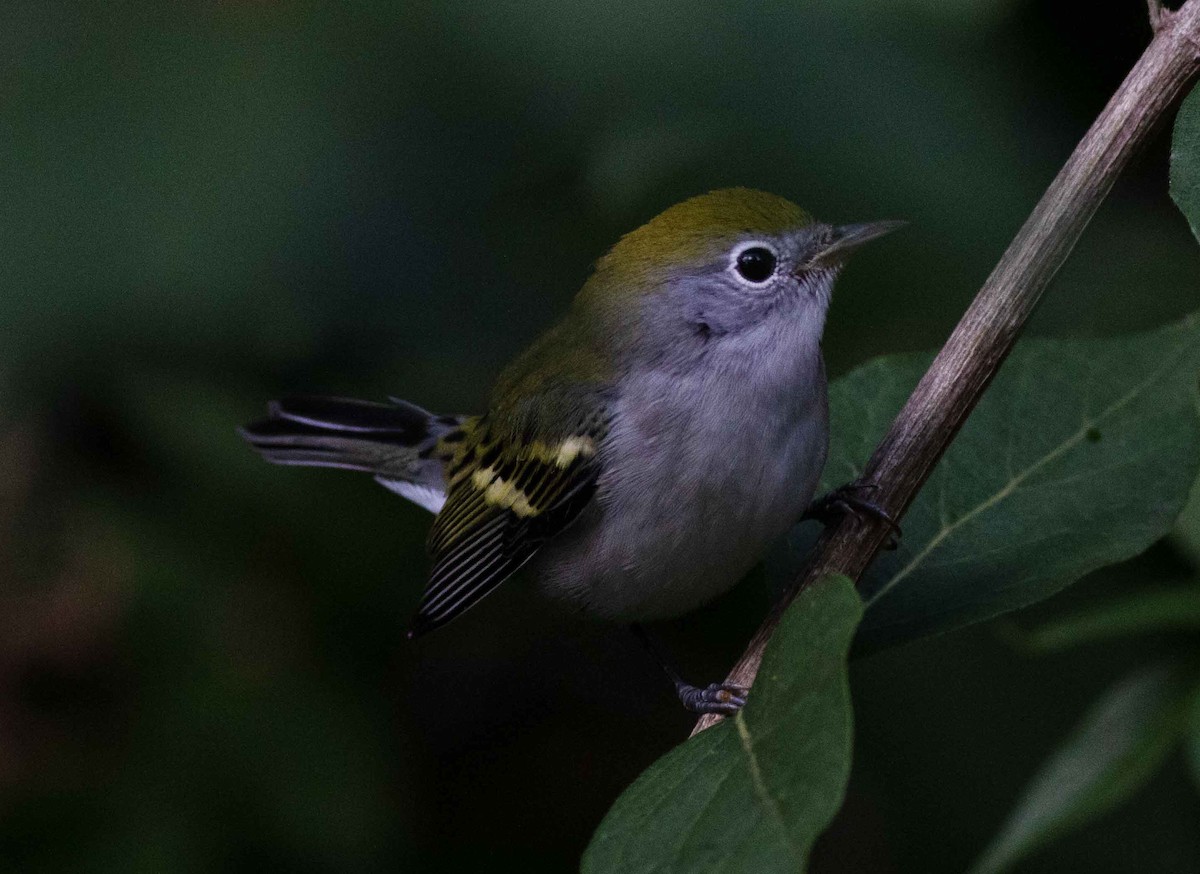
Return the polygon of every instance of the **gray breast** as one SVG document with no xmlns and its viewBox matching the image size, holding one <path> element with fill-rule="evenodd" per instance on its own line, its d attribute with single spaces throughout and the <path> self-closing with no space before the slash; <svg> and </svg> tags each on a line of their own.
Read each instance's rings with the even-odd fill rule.
<svg viewBox="0 0 1200 874">
<path fill-rule="evenodd" d="M 727 339 L 686 370 L 654 368 L 630 377 L 621 384 L 613 428 L 602 450 L 604 466 L 596 501 L 577 524 L 544 548 L 539 561 L 539 583 L 549 595 L 575 603 L 586 611 L 609 618 L 630 621 L 654 619 L 686 612 L 731 587 L 752 567 L 772 541 L 794 524 L 811 499 L 826 455 L 828 431 L 825 379 L 818 342 L 805 332 L 774 329 L 771 334 Z"/>
</svg>

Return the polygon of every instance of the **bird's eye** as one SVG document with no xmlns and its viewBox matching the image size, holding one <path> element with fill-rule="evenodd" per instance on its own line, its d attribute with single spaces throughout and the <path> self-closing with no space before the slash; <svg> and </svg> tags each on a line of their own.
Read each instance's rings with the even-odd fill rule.
<svg viewBox="0 0 1200 874">
<path fill-rule="evenodd" d="M 754 284 L 763 284 L 772 277 L 777 265 L 777 259 L 775 254 L 767 248 L 762 246 L 753 246 L 743 250 L 736 256 L 735 267 L 738 274 L 745 280 Z"/>
</svg>

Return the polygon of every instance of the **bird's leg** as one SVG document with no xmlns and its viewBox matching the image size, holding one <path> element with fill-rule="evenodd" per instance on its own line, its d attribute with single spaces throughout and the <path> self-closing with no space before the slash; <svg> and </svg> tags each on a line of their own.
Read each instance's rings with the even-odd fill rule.
<svg viewBox="0 0 1200 874">
<path fill-rule="evenodd" d="M 725 683 L 714 683 L 704 688 L 698 687 L 686 682 L 659 649 L 642 626 L 636 623 L 629 626 L 632 632 L 660 666 L 674 685 L 680 701 L 687 710 L 697 714 L 715 713 L 727 716 L 734 714 L 745 705 L 749 689 L 740 685 Z"/>
<path fill-rule="evenodd" d="M 838 487 L 812 502 L 801 517 L 801 521 L 812 519 L 818 521 L 827 526 L 834 524 L 848 513 L 871 516 L 887 525 L 892 530 L 885 549 L 893 550 L 897 548 L 902 531 L 898 523 L 881 507 L 861 494 L 878 488 L 877 484 L 860 480 L 856 480 Z"/>
</svg>

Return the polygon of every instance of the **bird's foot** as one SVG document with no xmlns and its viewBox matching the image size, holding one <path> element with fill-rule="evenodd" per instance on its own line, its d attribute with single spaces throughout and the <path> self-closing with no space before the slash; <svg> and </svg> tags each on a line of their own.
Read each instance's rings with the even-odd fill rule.
<svg viewBox="0 0 1200 874">
<path fill-rule="evenodd" d="M 899 525 L 886 510 L 862 495 L 878 489 L 878 484 L 857 480 L 838 487 L 813 502 L 801 517 L 802 521 L 811 519 L 818 521 L 827 526 L 837 523 L 846 513 L 853 513 L 860 516 L 870 516 L 890 527 L 889 541 L 883 548 L 893 550 L 897 548 L 902 531 Z"/>
<path fill-rule="evenodd" d="M 703 714 L 712 713 L 729 716 L 739 711 L 745 704 L 749 691 L 748 687 L 730 683 L 714 683 L 702 688 L 678 681 L 676 688 L 680 701 L 686 709 L 694 713 Z"/>
</svg>

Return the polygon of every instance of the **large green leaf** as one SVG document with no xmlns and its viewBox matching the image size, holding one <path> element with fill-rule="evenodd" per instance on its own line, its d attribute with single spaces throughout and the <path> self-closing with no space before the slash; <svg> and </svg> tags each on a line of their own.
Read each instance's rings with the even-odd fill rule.
<svg viewBox="0 0 1200 874">
<path fill-rule="evenodd" d="M 590 874 L 602 872 L 795 872 L 803 870 L 810 847 L 840 806 L 851 766 L 852 716 L 846 669 L 847 652 L 862 608 L 852 583 L 844 577 L 830 577 L 803 592 L 790 607 L 768 647 L 753 694 L 743 711 L 682 744 L 652 765 L 619 798 L 598 829 L 585 854 L 582 869 Z"/>
<path fill-rule="evenodd" d="M 1176 120 L 1171 152 L 1170 187 L 1172 197 L 1187 219 L 1194 234 L 1200 239 L 1200 86 L 1193 89 L 1182 105 Z M 1194 563 L 1200 564 L 1200 487 L 1197 487 L 1182 514 L 1175 532 L 1175 541 Z"/>
<path fill-rule="evenodd" d="M 1156 668 L 1135 673 L 1110 689 L 1036 775 L 998 836 L 973 868 L 971 874 L 995 874 L 1010 867 L 1017 860 L 1060 835 L 1112 809 L 1136 791 L 1152 775 L 1179 740 L 1186 710 L 1187 688 L 1170 669 Z"/>
<path fill-rule="evenodd" d="M 1181 513 L 1173 533 L 1173 541 L 1178 548 L 1199 571 L 1200 569 L 1200 485 L 1194 486 L 1191 498 Z"/>
<path fill-rule="evenodd" d="M 1027 340 L 1019 344 L 903 519 L 904 537 L 898 550 L 880 555 L 862 583 L 866 611 L 857 644 L 866 650 L 979 621 L 1045 598 L 1092 570 L 1135 556 L 1169 532 L 1185 501 L 1200 464 L 1200 420 L 1196 386 L 1200 360 L 1200 318 L 1194 316 L 1151 333 L 1101 340 Z M 831 388 L 832 446 L 824 477 L 826 488 L 852 480 L 929 363 L 928 355 L 876 359 L 835 382 Z M 808 525 L 794 533 L 794 545 L 802 544 L 816 526 Z"/>
<path fill-rule="evenodd" d="M 1139 593 L 1111 601 L 1041 625 L 1030 630 L 1011 632 L 1014 645 L 1030 653 L 1053 652 L 1088 643 L 1131 635 L 1177 631 L 1200 632 L 1200 585 L 1188 585 Z"/>
<path fill-rule="evenodd" d="M 1186 745 L 1186 751 L 1193 779 L 1196 786 L 1200 790 L 1200 685 L 1193 690 L 1188 717 L 1189 723 L 1187 731 L 1188 737 Z"/>
<path fill-rule="evenodd" d="M 1193 231 L 1200 240 L 1200 87 L 1193 89 L 1182 105 L 1176 120 L 1172 144 L 1170 179 L 1171 196 L 1187 218 Z"/>
</svg>

